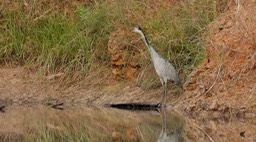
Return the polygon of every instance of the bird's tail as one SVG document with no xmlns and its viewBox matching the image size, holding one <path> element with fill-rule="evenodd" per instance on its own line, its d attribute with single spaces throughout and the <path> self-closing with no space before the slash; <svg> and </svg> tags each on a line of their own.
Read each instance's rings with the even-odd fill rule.
<svg viewBox="0 0 256 142">
<path fill-rule="evenodd" d="M 181 94 L 185 93 L 184 92 L 183 84 L 182 84 L 180 80 L 176 85 L 181 89 Z"/>
<path fill-rule="evenodd" d="M 178 86 L 183 90 L 183 86 L 181 82 L 182 81 L 177 81 L 179 82 L 175 84 Z"/>
</svg>

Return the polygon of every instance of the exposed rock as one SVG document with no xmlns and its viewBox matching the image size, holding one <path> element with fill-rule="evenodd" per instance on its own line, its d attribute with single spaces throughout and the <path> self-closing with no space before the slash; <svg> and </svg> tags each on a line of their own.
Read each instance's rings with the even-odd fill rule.
<svg viewBox="0 0 256 142">
<path fill-rule="evenodd" d="M 111 57 L 112 71 L 112 72 L 118 80 L 119 79 L 125 79 L 130 80 L 134 79 L 135 75 L 135 74 L 140 67 L 139 61 L 140 57 L 140 50 L 143 50 L 138 48 L 137 49 L 134 45 L 126 44 L 129 43 L 134 43 L 134 39 L 138 36 L 134 36 L 132 32 L 123 27 L 118 25 L 113 33 L 111 33 L 108 44 L 108 50 Z"/>
</svg>

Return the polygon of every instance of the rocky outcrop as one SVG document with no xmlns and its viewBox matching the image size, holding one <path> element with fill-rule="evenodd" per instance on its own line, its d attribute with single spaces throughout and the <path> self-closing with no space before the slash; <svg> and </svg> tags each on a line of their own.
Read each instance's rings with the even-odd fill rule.
<svg viewBox="0 0 256 142">
<path fill-rule="evenodd" d="M 137 36 L 133 35 L 131 30 L 129 30 L 121 26 L 116 26 L 115 32 L 111 33 L 108 44 L 108 50 L 111 58 L 112 72 L 114 75 L 116 79 L 120 79 L 133 80 L 138 69 L 140 69 L 140 63 L 139 63 L 142 51 L 143 50 L 138 48 L 138 44 L 134 45 L 133 43 L 139 40 L 135 40 Z"/>
</svg>

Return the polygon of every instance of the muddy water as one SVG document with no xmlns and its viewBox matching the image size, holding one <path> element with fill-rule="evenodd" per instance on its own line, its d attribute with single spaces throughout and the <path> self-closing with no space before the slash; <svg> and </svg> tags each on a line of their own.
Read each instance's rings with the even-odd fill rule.
<svg viewBox="0 0 256 142">
<path fill-rule="evenodd" d="M 255 119 L 241 119 L 231 118 L 207 119 L 185 116 L 167 109 L 166 111 L 132 111 L 115 109 L 100 107 L 66 107 L 62 110 L 44 106 L 32 106 L 28 107 L 14 106 L 9 106 L 5 108 L 5 112 L 0 112 L 0 141 L 36 141 L 45 142 L 66 141 L 68 142 L 75 141 L 109 142 L 107 141 L 116 142 L 124 141 L 133 142 L 167 142 L 186 141 L 213 142 L 230 141 L 238 142 L 243 141 L 248 142 L 252 142 L 256 141 L 256 123 Z"/>
</svg>

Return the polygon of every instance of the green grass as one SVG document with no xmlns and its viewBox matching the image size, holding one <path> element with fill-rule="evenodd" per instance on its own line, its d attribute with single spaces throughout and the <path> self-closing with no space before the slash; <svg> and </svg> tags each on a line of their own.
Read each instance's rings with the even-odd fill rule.
<svg viewBox="0 0 256 142">
<path fill-rule="evenodd" d="M 37 1 L 28 1 L 30 8 L 24 9 L 23 2 L 13 2 L 17 4 L 16 9 L 10 10 L 2 4 L 3 10 L 2 12 L 0 32 L 0 62 L 16 62 L 45 73 L 64 72 L 68 74 L 76 73 L 81 74 L 88 74 L 92 65 L 96 64 L 109 65 L 109 57 L 107 44 L 109 39 L 109 35 L 113 32 L 116 25 L 122 25 L 129 30 L 136 24 L 140 24 L 145 30 L 152 44 L 162 55 L 170 60 L 177 68 L 181 72 L 186 76 L 204 59 L 204 50 L 205 36 L 208 30 L 206 26 L 223 10 L 228 0 L 218 0 L 214 1 L 210 0 L 190 2 L 180 2 L 171 6 L 166 7 L 162 4 L 156 6 L 146 0 L 140 1 L 133 0 L 128 2 L 122 1 L 109 2 L 108 0 L 97 2 L 88 6 L 79 5 L 72 11 L 68 11 L 76 16 L 69 16 L 59 9 L 54 9 L 49 2 L 47 4 Z M 142 62 L 142 66 L 148 64 L 149 57 Z M 123 44 L 129 44 L 129 40 Z M 216 10 L 216 4 L 219 9 Z"/>
<path fill-rule="evenodd" d="M 65 70 L 69 69 L 74 70 L 86 69 L 90 59 L 88 46 L 90 43 L 90 39 L 86 36 L 84 36 L 83 31 L 80 30 L 79 25 L 74 22 L 70 22 L 67 18 L 60 15 L 53 17 L 46 18 L 38 20 L 34 22 L 30 23 L 24 16 L 17 12 L 13 12 L 8 14 L 5 20 L 5 26 L 4 33 L 6 38 L 1 48 L 1 60 L 14 61 L 18 61 L 25 64 L 28 64 L 48 72 L 53 72 L 57 70 Z M 22 18 L 17 20 L 17 16 Z"/>
</svg>

